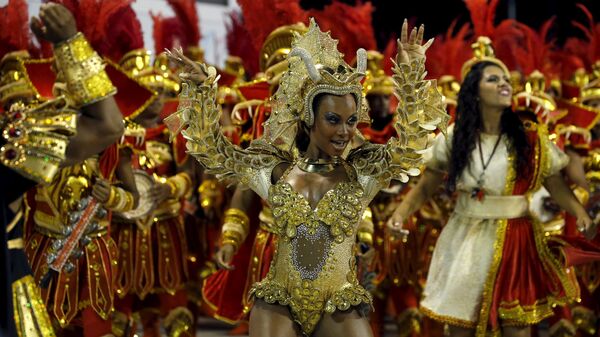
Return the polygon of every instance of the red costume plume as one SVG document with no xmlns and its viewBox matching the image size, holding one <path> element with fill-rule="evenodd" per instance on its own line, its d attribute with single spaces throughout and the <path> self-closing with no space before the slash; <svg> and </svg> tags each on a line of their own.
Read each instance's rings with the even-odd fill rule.
<svg viewBox="0 0 600 337">
<path fill-rule="evenodd" d="M 538 32 L 526 25 L 515 21 L 516 26 L 522 34 L 522 38 L 513 42 L 512 47 L 512 51 L 516 62 L 513 69 L 519 70 L 523 74 L 527 76 L 535 70 L 539 70 L 544 75 L 548 84 L 551 79 L 560 77 L 560 69 L 554 64 L 555 56 L 555 45 L 554 41 L 549 39 L 548 35 L 549 31 L 554 23 L 555 18 L 552 18 L 543 23 Z"/>
<path fill-rule="evenodd" d="M 181 39 L 180 43 L 183 48 L 186 49 L 190 47 L 194 47 L 199 46 L 201 38 L 200 26 L 196 6 L 196 0 L 168 0 L 169 4 L 175 13 L 176 19 L 179 23 L 180 28 L 175 28 L 175 23 L 167 23 L 166 29 L 180 29 L 181 31 L 178 35 Z M 156 48 L 158 55 L 159 49 Z M 160 48 L 160 52 L 164 51 Z M 157 41 L 155 36 L 155 43 Z"/>
<path fill-rule="evenodd" d="M 266 38 L 272 31 L 281 26 L 294 24 L 299 22 L 308 23 L 308 15 L 306 11 L 301 8 L 299 0 L 238 0 L 238 3 L 241 7 L 244 25 L 251 34 L 252 42 L 256 50 L 260 50 Z"/>
<path fill-rule="evenodd" d="M 171 49 L 175 47 L 182 47 L 185 40 L 185 29 L 177 17 L 173 17 L 165 18 L 160 15 L 151 14 L 153 22 L 153 36 L 155 48 L 155 54 L 157 55 L 161 53 L 166 49 Z"/>
<path fill-rule="evenodd" d="M 382 66 L 384 71 L 388 76 L 392 76 L 393 60 L 395 58 L 397 51 L 397 40 L 396 35 L 392 34 L 383 52 L 383 62 Z"/>
<path fill-rule="evenodd" d="M 512 53 L 512 44 L 516 38 L 520 38 L 522 36 L 520 31 L 516 27 L 516 21 L 512 20 L 504 20 L 495 26 L 495 14 L 499 0 L 465 0 L 465 3 L 469 11 L 474 33 L 473 40 L 475 40 L 480 36 L 488 36 L 492 41 L 496 57 L 503 61 L 509 69 L 513 69 L 516 62 Z"/>
<path fill-rule="evenodd" d="M 143 47 L 143 37 L 140 23 L 135 12 L 131 6 L 132 0 L 104 0 L 100 1 L 96 0 L 55 0 L 51 2 L 60 3 L 69 9 L 73 14 L 77 23 L 78 30 L 83 33 L 94 48 L 98 53 L 116 62 L 126 53 L 131 50 Z"/>
<path fill-rule="evenodd" d="M 376 50 L 377 48 L 375 36 L 372 24 L 372 13 L 374 9 L 370 2 L 364 3 L 359 3 L 355 6 L 347 4 L 334 0 L 331 4 L 325 7 L 322 11 L 310 10 L 308 15 L 315 18 L 322 31 L 330 31 L 333 38 L 339 40 L 338 48 L 344 55 L 346 62 L 350 63 L 356 58 L 356 50 L 362 47 L 368 50 Z"/>
<path fill-rule="evenodd" d="M 468 23 L 456 30 L 457 21 L 455 19 L 445 34 L 436 38 L 435 43 L 431 46 L 427 52 L 428 56 L 426 61 L 428 73 L 428 78 L 437 79 L 445 75 L 450 75 L 459 80 L 461 77 L 461 68 L 464 63 L 472 57 L 472 51 L 468 42 L 467 37 L 470 32 Z"/>
<path fill-rule="evenodd" d="M 574 54 L 584 62 L 587 69 L 589 71 L 594 63 L 600 59 L 600 23 L 595 23 L 592 13 L 582 4 L 577 4 L 578 8 L 580 8 L 587 18 L 587 26 L 579 22 L 573 21 L 572 24 L 577 28 L 582 31 L 586 39 L 569 38 L 565 44 L 565 51 L 570 54 Z"/>
<path fill-rule="evenodd" d="M 252 42 L 252 37 L 249 31 L 246 29 L 244 19 L 240 12 L 232 11 L 229 15 L 230 20 L 226 24 L 227 34 L 226 41 L 229 55 L 241 57 L 245 69 L 251 78 L 259 71 L 258 67 L 259 63 L 258 57 L 259 51 Z"/>
<path fill-rule="evenodd" d="M 23 0 L 9 0 L 7 5 L 1 8 L 0 9 L 0 59 L 7 53 L 20 50 L 27 50 L 31 55 L 35 57 L 39 56 L 39 51 L 32 43 L 31 34 L 29 28 L 29 19 L 27 3 Z"/>
</svg>

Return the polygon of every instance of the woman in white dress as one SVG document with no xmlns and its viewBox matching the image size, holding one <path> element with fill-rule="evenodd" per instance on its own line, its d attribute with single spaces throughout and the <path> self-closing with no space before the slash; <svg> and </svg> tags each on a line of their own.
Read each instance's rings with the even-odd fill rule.
<svg viewBox="0 0 600 337">
<path fill-rule="evenodd" d="M 451 336 L 485 336 L 486 332 L 501 333 L 509 337 L 530 336 L 530 326 L 553 314 L 552 307 L 574 301 L 579 293 L 573 274 L 558 260 L 556 251 L 549 248 L 549 241 L 539 223 L 528 214 L 528 196 L 543 185 L 561 207 L 575 216 L 580 231 L 589 231 L 593 223 L 562 178 L 560 171 L 568 162 L 568 158 L 548 138 L 544 127 L 530 122 L 522 122 L 511 109 L 512 90 L 507 69 L 499 59 L 487 57 L 483 61 L 473 62 L 466 71 L 458 98 L 456 123 L 445 135 L 439 134 L 426 158 L 426 170 L 419 182 L 395 212 L 388 225 L 393 230 L 399 230 L 403 222 L 427 200 L 447 178 L 447 189 L 457 193 L 457 203 L 451 218 L 441 233 L 434 252 L 421 305 L 422 313 L 449 326 Z"/>
</svg>

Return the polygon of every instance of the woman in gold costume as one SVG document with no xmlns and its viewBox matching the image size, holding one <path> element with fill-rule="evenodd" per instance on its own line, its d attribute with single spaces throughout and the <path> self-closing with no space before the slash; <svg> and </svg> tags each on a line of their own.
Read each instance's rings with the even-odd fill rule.
<svg viewBox="0 0 600 337">
<path fill-rule="evenodd" d="M 170 57 L 186 67 L 179 111 L 164 122 L 172 129 L 181 130 L 188 141 L 188 151 L 218 178 L 247 185 L 271 205 L 278 237 L 275 254 L 268 275 L 252 287 L 250 294 L 256 301 L 250 315 L 250 336 L 327 336 L 344 334 L 348 336 L 372 336 L 365 312 L 371 304 L 371 296 L 358 282 L 355 269 L 355 252 L 356 232 L 364 210 L 378 191 L 388 186 L 392 178 L 406 182 L 409 176 L 418 175 L 423 151 L 427 146 L 429 134 L 438 127 L 446 126 L 447 120 L 440 95 L 424 79 L 425 52 L 433 40 L 422 45 L 424 28 L 413 29 L 409 37 L 405 21 L 393 75 L 401 103 L 397 110 L 395 127 L 399 137 L 390 139 L 386 144 L 378 145 L 365 142 L 355 127 L 368 116 L 360 81 L 366 69 L 366 53 L 362 48 L 357 53 L 358 64 L 355 69 L 348 66 L 337 49 L 337 41 L 321 31 L 312 19 L 308 32 L 295 38 L 292 50 L 287 58 L 288 68 L 273 99 L 273 113 L 265 125 L 265 134 L 244 150 L 231 144 L 219 129 L 219 110 L 216 104 L 216 72 L 214 68 L 192 62 L 176 50 Z"/>
</svg>

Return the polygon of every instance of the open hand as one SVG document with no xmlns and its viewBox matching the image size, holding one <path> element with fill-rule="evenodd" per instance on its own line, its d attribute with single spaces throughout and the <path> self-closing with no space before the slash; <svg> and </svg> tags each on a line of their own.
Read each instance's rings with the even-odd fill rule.
<svg viewBox="0 0 600 337">
<path fill-rule="evenodd" d="M 405 221 L 405 217 L 400 213 L 400 209 L 398 207 L 392 215 L 388 220 L 386 224 L 387 228 L 391 231 L 392 235 L 401 237 L 403 241 L 407 241 L 406 240 L 409 234 L 409 230 L 402 228 Z"/>
<path fill-rule="evenodd" d="M 148 195 L 149 199 L 154 205 L 158 205 L 171 196 L 171 188 L 168 184 L 164 183 L 156 183 L 155 185 L 151 187 L 148 191 Z"/>
<path fill-rule="evenodd" d="M 423 45 L 424 29 L 424 25 L 421 25 L 418 29 L 415 27 L 411 30 L 410 37 L 408 34 L 408 23 L 406 18 L 402 26 L 401 38 L 398 40 L 396 61 L 399 65 L 403 63 L 408 64 L 413 60 L 421 59 L 425 57 L 426 50 L 431 46 L 434 40 L 433 38 L 429 40 Z"/>
<path fill-rule="evenodd" d="M 65 7 L 59 4 L 53 3 L 46 3 L 41 5 L 40 10 L 39 17 L 32 17 L 30 25 L 32 30 L 37 37 L 55 44 L 65 41 L 77 34 L 77 29 L 75 20 L 71 12 Z"/>
<path fill-rule="evenodd" d="M 182 80 L 188 80 L 193 81 L 197 83 L 202 83 L 208 78 L 215 78 L 217 74 L 215 67 L 209 67 L 205 64 L 199 63 L 192 60 L 185 56 L 181 48 L 175 48 L 165 52 L 169 59 L 174 62 L 181 71 L 178 75 Z"/>
</svg>

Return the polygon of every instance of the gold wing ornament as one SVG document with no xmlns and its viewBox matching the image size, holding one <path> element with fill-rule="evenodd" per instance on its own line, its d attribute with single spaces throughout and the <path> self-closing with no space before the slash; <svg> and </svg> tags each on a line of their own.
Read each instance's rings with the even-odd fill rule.
<svg viewBox="0 0 600 337">
<path fill-rule="evenodd" d="M 382 145 L 367 143 L 349 153 L 348 160 L 356 170 L 367 195 L 371 195 L 388 186 L 391 180 L 408 181 L 409 177 L 419 175 L 423 162 L 423 154 L 431 144 L 430 140 L 434 130 L 438 129 L 445 133 L 449 118 L 444 106 L 443 97 L 437 89 L 435 81 L 425 80 L 425 57 L 412 60 L 410 64 L 394 62 L 393 75 L 395 94 L 400 102 L 395 112 L 395 120 L 394 127 L 397 133 L 397 137 L 392 137 L 387 143 Z"/>
<path fill-rule="evenodd" d="M 207 173 L 213 174 L 218 178 L 231 184 L 239 182 L 249 187 L 266 200 L 271 182 L 271 173 L 274 167 L 282 162 L 293 162 L 291 154 L 279 150 L 275 147 L 260 139 L 253 142 L 248 148 L 244 149 L 231 143 L 223 134 L 219 123 L 221 111 L 217 103 L 217 84 L 218 78 L 214 67 L 201 64 L 201 69 L 209 76 L 201 83 L 197 84 L 191 81 L 183 81 L 178 111 L 165 120 L 165 124 L 172 130 L 176 130 L 174 134 L 181 130 L 182 135 L 187 139 L 187 147 L 188 153 L 195 157 L 205 168 Z"/>
</svg>

